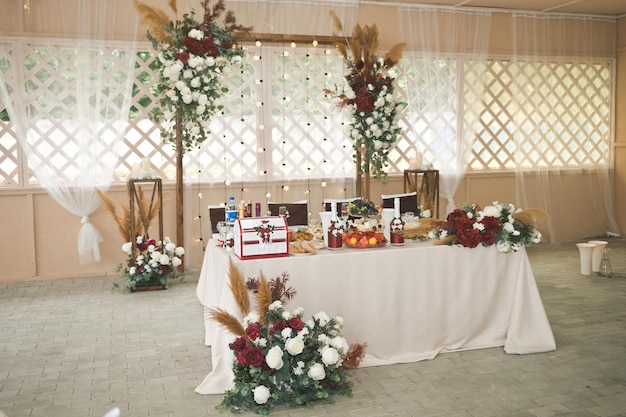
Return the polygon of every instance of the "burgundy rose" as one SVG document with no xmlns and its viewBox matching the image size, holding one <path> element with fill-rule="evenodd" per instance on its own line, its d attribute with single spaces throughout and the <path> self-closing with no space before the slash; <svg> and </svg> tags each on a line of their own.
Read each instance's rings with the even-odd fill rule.
<svg viewBox="0 0 626 417">
<path fill-rule="evenodd" d="M 183 40 L 183 46 L 191 53 L 198 56 L 202 56 L 204 52 L 204 47 L 202 43 L 202 42 L 188 36 L 186 36 Z"/>
<path fill-rule="evenodd" d="M 184 64 L 186 64 L 189 60 L 189 55 L 187 52 L 183 51 L 184 52 L 179 53 L 176 58 Z"/>
<path fill-rule="evenodd" d="M 482 239 L 482 243 L 487 246 L 493 245 L 495 242 L 495 235 L 492 233 L 481 234 Z"/>
<path fill-rule="evenodd" d="M 374 101 L 375 103 L 374 97 L 370 93 L 366 87 L 359 89 L 356 97 L 355 102 L 357 109 L 361 112 L 365 113 L 369 113 L 373 111 L 374 107 Z"/>
<path fill-rule="evenodd" d="M 271 330 L 273 334 L 279 333 L 284 329 L 288 326 L 287 325 L 286 322 L 281 320 L 277 320 L 272 327 Z"/>
<path fill-rule="evenodd" d="M 262 365 L 264 361 L 264 356 L 261 350 L 257 348 L 253 348 L 255 349 L 252 349 L 246 353 L 246 361 L 249 366 L 251 366 L 258 367 Z"/>
<path fill-rule="evenodd" d="M 259 324 L 257 323 L 253 323 L 246 328 L 245 331 L 248 337 L 252 340 L 256 340 L 261 334 L 261 328 Z"/>
<path fill-rule="evenodd" d="M 471 228 L 472 229 L 466 229 L 462 231 L 457 231 L 457 235 L 459 242 L 462 246 L 470 248 L 474 248 L 480 244 L 482 240 L 479 230 Z"/>
<path fill-rule="evenodd" d="M 232 47 L 232 43 L 230 39 L 224 39 L 222 42 L 222 46 L 224 49 L 228 49 Z"/>
<path fill-rule="evenodd" d="M 162 274 L 165 275 L 169 274 L 171 271 L 171 267 L 168 265 L 160 265 L 159 267 L 161 271 Z"/>
<path fill-rule="evenodd" d="M 248 339 L 245 337 L 241 336 L 236 339 L 229 346 L 230 349 L 238 353 L 240 352 L 245 353 L 249 350 L 250 350 L 250 345 L 249 347 Z"/>
<path fill-rule="evenodd" d="M 500 223 L 498 218 L 491 216 L 485 216 L 481 222 L 484 226 L 484 233 L 493 234 L 499 233 L 501 229 Z"/>
<path fill-rule="evenodd" d="M 247 357 L 248 356 L 244 353 L 243 352 L 239 353 L 236 353 L 235 356 L 237 360 L 240 364 L 241 365 L 245 367 L 246 366 L 248 366 Z"/>
<path fill-rule="evenodd" d="M 304 325 L 303 321 L 299 318 L 298 317 L 294 317 L 289 319 L 288 323 L 290 328 L 295 331 L 298 332 L 302 330 L 304 326 Z"/>
</svg>

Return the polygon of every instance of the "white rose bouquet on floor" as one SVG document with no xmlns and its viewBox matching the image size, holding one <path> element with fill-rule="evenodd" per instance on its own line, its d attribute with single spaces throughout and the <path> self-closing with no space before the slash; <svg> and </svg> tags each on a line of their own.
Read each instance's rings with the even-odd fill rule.
<svg viewBox="0 0 626 417">
<path fill-rule="evenodd" d="M 126 266 L 123 272 L 124 277 L 128 283 L 130 289 L 133 290 L 138 286 L 163 285 L 166 289 L 170 280 L 179 277 L 176 268 L 183 263 L 181 258 L 186 254 L 184 248 L 177 246 L 167 236 L 162 243 L 152 239 L 147 239 L 142 236 L 137 236 L 135 245 L 137 250 L 133 252 L 133 242 L 127 242 L 122 245 L 122 251 L 127 254 Z"/>
<path fill-rule="evenodd" d="M 350 384 L 347 379 L 347 370 L 358 367 L 364 353 L 365 345 L 349 345 L 340 333 L 344 321 L 338 316 L 332 317 L 321 311 L 307 321 L 303 320 L 303 310 L 298 308 L 292 312 L 286 311 L 280 299 L 272 301 L 272 291 L 262 274 L 256 295 L 259 312 L 250 312 L 243 280 L 231 261 L 229 272 L 232 292 L 246 317 L 240 324 L 235 317 L 222 310 L 211 310 L 210 316 L 238 337 L 229 345 L 235 356 L 233 368 L 235 386 L 227 392 L 218 409 L 225 410 L 230 409 L 233 413 L 248 410 L 264 415 L 268 414 L 275 405 L 282 404 L 290 407 L 309 406 L 318 401 L 332 403 L 334 395 L 351 395 Z"/>
</svg>

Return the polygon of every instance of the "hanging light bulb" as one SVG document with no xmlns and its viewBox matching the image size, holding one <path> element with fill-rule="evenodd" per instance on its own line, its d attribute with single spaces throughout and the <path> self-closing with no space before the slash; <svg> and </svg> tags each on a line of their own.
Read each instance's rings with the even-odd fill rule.
<svg viewBox="0 0 626 417">
<path fill-rule="evenodd" d="M 292 49 L 293 48 L 296 48 L 296 42 L 292 41 L 290 45 Z"/>
<path fill-rule="evenodd" d="M 231 181 L 230 180 L 226 180 L 225 183 L 226 186 L 230 186 L 231 185 Z"/>
<path fill-rule="evenodd" d="M 327 186 L 327 182 L 326 181 L 322 181 L 321 183 L 321 187 L 325 187 Z"/>
<path fill-rule="evenodd" d="M 258 48 L 259 47 L 262 45 L 262 42 L 259 40 L 256 40 L 255 44 Z"/>
<path fill-rule="evenodd" d="M 313 40 L 312 44 L 314 46 L 312 47 L 316 47 L 318 46 L 318 42 L 317 40 Z"/>
<path fill-rule="evenodd" d="M 271 193 L 270 192 L 266 192 L 265 197 L 267 198 L 271 198 Z"/>
<path fill-rule="evenodd" d="M 197 195 L 199 199 L 202 199 L 203 198 L 203 194 L 200 192 L 199 191 Z"/>
<path fill-rule="evenodd" d="M 289 191 L 289 186 L 287 185 L 283 185 L 282 187 L 284 191 Z"/>
</svg>

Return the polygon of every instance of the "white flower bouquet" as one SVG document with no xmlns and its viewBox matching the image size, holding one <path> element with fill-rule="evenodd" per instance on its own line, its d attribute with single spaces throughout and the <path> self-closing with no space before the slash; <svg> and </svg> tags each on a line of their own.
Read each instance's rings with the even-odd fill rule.
<svg viewBox="0 0 626 417">
<path fill-rule="evenodd" d="M 137 236 L 135 245 L 137 250 L 134 254 L 132 242 L 127 242 L 122 245 L 122 251 L 127 254 L 126 266 L 123 273 L 131 291 L 140 286 L 161 285 L 167 289 L 169 280 L 179 277 L 176 268 L 183 263 L 181 258 L 185 253 L 184 247 L 177 247 L 167 236 L 163 242 L 158 242 L 153 239 L 146 239 L 141 236 Z"/>
</svg>

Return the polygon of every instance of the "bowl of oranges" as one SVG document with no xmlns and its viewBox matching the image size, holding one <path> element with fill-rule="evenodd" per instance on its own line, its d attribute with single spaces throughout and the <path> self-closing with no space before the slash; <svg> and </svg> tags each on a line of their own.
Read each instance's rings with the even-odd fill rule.
<svg viewBox="0 0 626 417">
<path fill-rule="evenodd" d="M 387 244 L 387 240 L 382 232 L 374 231 L 359 231 L 353 230 L 343 234 L 342 238 L 345 245 L 351 248 L 361 249 L 370 248 L 375 248 L 384 246 Z"/>
</svg>

